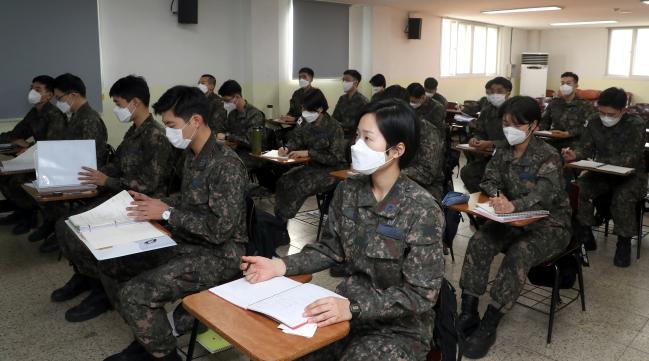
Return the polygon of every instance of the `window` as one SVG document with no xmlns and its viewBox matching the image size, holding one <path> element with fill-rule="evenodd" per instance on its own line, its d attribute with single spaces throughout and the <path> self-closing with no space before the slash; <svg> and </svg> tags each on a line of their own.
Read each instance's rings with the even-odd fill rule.
<svg viewBox="0 0 649 361">
<path fill-rule="evenodd" d="M 498 28 L 495 26 L 465 22 L 443 18 L 442 26 L 441 76 L 446 76 L 469 75 L 496 75 L 497 65 L 498 37 Z"/>
<path fill-rule="evenodd" d="M 293 63 L 292 75 L 293 79 L 297 79 L 299 69 L 303 67 L 309 67 L 313 69 L 317 78 L 340 78 L 343 71 L 349 67 L 349 5 L 309 0 L 293 0 Z"/>
<path fill-rule="evenodd" d="M 610 29 L 609 38 L 608 75 L 628 77 L 631 76 L 649 76 L 649 28 L 627 28 L 623 29 Z"/>
</svg>

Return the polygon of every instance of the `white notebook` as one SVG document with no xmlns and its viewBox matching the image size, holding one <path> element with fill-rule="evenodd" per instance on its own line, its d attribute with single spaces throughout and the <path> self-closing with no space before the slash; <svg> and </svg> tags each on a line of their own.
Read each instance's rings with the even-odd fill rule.
<svg viewBox="0 0 649 361">
<path fill-rule="evenodd" d="M 271 150 L 262 154 L 262 157 L 273 159 L 287 160 L 290 158 L 287 156 L 280 156 L 278 152 L 278 150 Z"/>
<path fill-rule="evenodd" d="M 166 235 L 148 221 L 134 221 L 128 217 L 126 207 L 128 207 L 133 200 L 127 191 L 122 191 L 108 200 L 94 208 L 88 211 L 69 217 L 70 224 L 74 227 L 93 249 L 101 249 L 131 242 L 146 240 L 150 240 Z"/>
<path fill-rule="evenodd" d="M 37 188 L 42 188 L 66 186 L 74 186 L 81 185 L 78 174 L 81 170 L 82 166 L 97 169 L 95 139 L 91 140 L 73 140 L 51 141 L 40 141 L 35 144 L 36 152 L 35 161 L 36 179 L 35 184 Z"/>
<path fill-rule="evenodd" d="M 486 218 L 502 223 L 505 223 L 523 220 L 527 220 L 539 218 L 544 218 L 549 216 L 549 211 L 545 210 L 528 211 L 511 213 L 501 213 L 499 214 L 495 212 L 494 208 L 487 203 L 478 203 L 475 208 L 474 212 L 481 215 Z"/>
<path fill-rule="evenodd" d="M 34 158 L 35 154 L 35 146 L 32 146 L 24 152 L 16 157 L 10 160 L 2 161 L 2 171 L 5 172 L 13 171 L 34 170 L 35 168 L 35 162 Z"/>
<path fill-rule="evenodd" d="M 305 308 L 316 300 L 326 297 L 333 297 L 344 298 L 338 294 L 316 285 L 309 283 L 301 283 L 285 277 L 277 277 L 263 282 L 252 284 L 243 278 L 209 289 L 212 293 L 242 308 L 264 314 L 293 329 L 297 329 L 307 323 L 307 319 L 302 316 Z"/>
</svg>

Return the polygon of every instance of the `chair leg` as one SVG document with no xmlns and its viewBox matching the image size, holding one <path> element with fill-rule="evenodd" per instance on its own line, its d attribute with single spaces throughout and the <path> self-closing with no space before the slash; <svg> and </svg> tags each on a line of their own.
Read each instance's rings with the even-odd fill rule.
<svg viewBox="0 0 649 361">
<path fill-rule="evenodd" d="M 582 311 L 586 311 L 585 298 L 584 283 L 583 274 L 583 270 L 581 262 L 579 255 L 575 254 L 573 254 L 577 262 L 578 272 L 579 291 L 581 300 L 582 310 Z"/>
<path fill-rule="evenodd" d="M 195 319 L 194 322 L 192 329 L 186 358 L 186 361 L 190 361 L 193 359 L 193 355 L 197 336 L 197 332 L 199 324 L 199 323 L 198 319 Z"/>
<path fill-rule="evenodd" d="M 453 246 L 449 247 L 450 255 L 451 255 L 452 263 L 455 263 L 455 261 L 453 247 L 451 247 Z"/>
<path fill-rule="evenodd" d="M 605 224 L 605 231 L 604 233 L 606 239 L 608 237 L 609 227 L 609 220 L 607 219 L 604 220 Z"/>
<path fill-rule="evenodd" d="M 638 226 L 638 230 L 637 249 L 637 259 L 640 259 L 640 253 L 642 241 L 642 232 L 644 213 L 644 200 L 639 202 L 639 210 L 638 215 L 639 213 Z"/>
<path fill-rule="evenodd" d="M 549 319 L 548 331 L 547 336 L 547 344 L 550 344 L 551 342 L 552 333 L 556 308 L 558 302 L 559 296 L 559 270 L 558 266 L 554 263 L 555 274 L 554 281 L 554 285 L 552 291 L 550 310 Z"/>
<path fill-rule="evenodd" d="M 319 222 L 317 230 L 316 242 L 318 242 L 321 234 L 321 230 L 323 222 L 324 215 L 322 211 L 320 211 Z"/>
</svg>

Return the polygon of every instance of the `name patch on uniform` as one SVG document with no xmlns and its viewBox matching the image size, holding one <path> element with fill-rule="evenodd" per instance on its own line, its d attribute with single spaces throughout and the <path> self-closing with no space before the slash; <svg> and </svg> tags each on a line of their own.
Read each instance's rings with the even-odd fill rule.
<svg viewBox="0 0 649 361">
<path fill-rule="evenodd" d="M 402 239 L 403 235 L 402 231 L 398 228 L 394 227 L 384 224 L 379 224 L 377 228 L 377 233 L 391 238 L 398 239 L 398 240 Z"/>
</svg>

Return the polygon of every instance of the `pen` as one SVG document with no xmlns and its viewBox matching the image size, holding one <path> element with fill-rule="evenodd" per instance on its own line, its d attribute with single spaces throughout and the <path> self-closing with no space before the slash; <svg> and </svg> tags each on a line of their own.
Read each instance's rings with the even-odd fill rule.
<svg viewBox="0 0 649 361">
<path fill-rule="evenodd" d="M 500 197 L 500 193 L 499 189 L 497 189 L 496 194 L 497 197 Z"/>
</svg>

